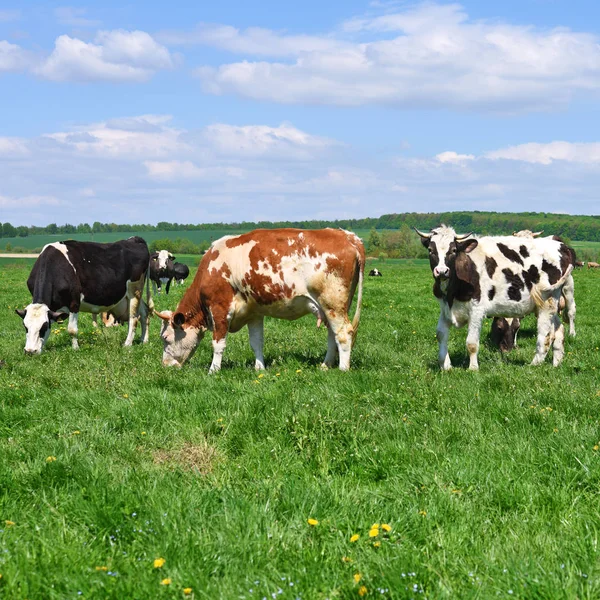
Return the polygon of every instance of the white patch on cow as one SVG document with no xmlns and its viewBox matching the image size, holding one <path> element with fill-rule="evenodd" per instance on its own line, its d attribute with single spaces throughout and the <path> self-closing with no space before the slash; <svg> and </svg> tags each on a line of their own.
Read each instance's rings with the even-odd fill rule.
<svg viewBox="0 0 600 600">
<path fill-rule="evenodd" d="M 46 245 L 42 248 L 42 254 L 47 247 L 52 247 L 62 253 L 73 269 L 76 273 L 76 270 L 70 259 L 68 255 L 68 249 L 66 245 L 60 242 L 55 242 Z"/>
<path fill-rule="evenodd" d="M 302 242 L 304 241 L 304 233 L 300 232 L 298 235 L 298 239 Z"/>
<path fill-rule="evenodd" d="M 170 257 L 172 256 L 169 251 L 165 250 L 162 250 L 158 252 L 157 263 L 158 261 L 158 267 L 161 269 L 166 269 L 167 267 L 167 263 Z M 164 282 L 168 281 L 168 279 L 165 279 Z M 160 280 L 163 281 L 163 279 Z"/>
<path fill-rule="evenodd" d="M 162 361 L 163 365 L 180 367 L 193 356 L 198 344 L 202 339 L 204 332 L 196 328 L 188 327 L 184 329 L 178 328 L 174 328 L 170 320 L 163 321 L 160 334 L 164 345 Z M 172 311 L 164 311 L 172 317 Z"/>
<path fill-rule="evenodd" d="M 249 273 L 251 269 L 250 258 L 250 250 L 258 243 L 255 239 L 248 242 L 234 247 L 228 248 L 225 243 L 227 239 L 231 239 L 235 236 L 227 236 L 216 241 L 213 245 L 213 249 L 218 251 L 218 256 L 211 261 L 206 269 L 210 272 L 214 269 L 220 271 L 225 263 L 231 274 L 223 273 L 223 278 L 231 283 L 241 281 L 246 273 Z"/>
<path fill-rule="evenodd" d="M 49 335 L 50 331 L 49 316 L 48 318 L 49 308 L 44 304 L 36 304 L 30 304 L 25 308 L 26 313 L 23 322 L 26 329 L 26 335 L 25 352 L 29 354 L 40 354 Z M 40 331 L 44 324 L 49 324 L 44 336 L 40 336 Z"/>
</svg>

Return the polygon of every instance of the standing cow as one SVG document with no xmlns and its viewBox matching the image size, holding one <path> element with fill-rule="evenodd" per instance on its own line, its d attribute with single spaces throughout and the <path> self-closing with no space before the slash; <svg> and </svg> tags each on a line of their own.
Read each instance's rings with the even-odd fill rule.
<svg viewBox="0 0 600 600">
<path fill-rule="evenodd" d="M 150 256 L 149 268 L 150 272 L 150 276 L 153 286 L 154 293 L 156 294 L 160 292 L 162 284 L 166 284 L 165 291 L 168 294 L 174 274 L 173 270 L 175 258 L 168 250 L 161 250 L 152 253 Z"/>
<path fill-rule="evenodd" d="M 478 354 L 481 326 L 484 318 L 494 316 L 521 317 L 536 311 L 538 332 L 537 347 L 532 365 L 543 363 L 551 343 L 553 347 L 553 365 L 558 367 L 564 356 L 564 328 L 557 312 L 562 289 L 573 268 L 570 250 L 561 242 L 550 238 L 532 239 L 509 236 L 473 238 L 470 234 L 458 236 L 452 228 L 443 225 L 426 234 L 417 230 L 423 244 L 428 250 L 434 281 L 433 291 L 440 304 L 440 315 L 437 328 L 440 367 L 444 370 L 452 368 L 448 351 L 448 339 L 450 326 L 461 327 L 468 324 L 467 345 L 471 370 L 478 370 Z"/>
<path fill-rule="evenodd" d="M 189 275 L 189 267 L 182 263 L 174 263 L 173 268 L 173 275 L 175 280 L 178 284 L 182 285 L 184 281 Z"/>
<path fill-rule="evenodd" d="M 37 259 L 28 278 L 27 285 L 32 295 L 32 302 L 23 310 L 15 311 L 23 320 L 26 331 L 25 353 L 40 354 L 48 338 L 52 322 L 60 322 L 69 316 L 68 331 L 72 338 L 72 347 L 77 350 L 78 312 L 88 312 L 94 314 L 107 311 L 122 315 L 128 305 L 129 329 L 125 346 L 132 345 L 139 314 L 141 318 L 141 330 L 142 342 L 148 342 L 148 329 L 149 313 L 153 308 L 151 298 L 146 305 L 142 297 L 148 266 L 149 252 L 145 241 L 138 236 L 110 244 L 105 244 L 70 240 L 46 245 Z"/>
<path fill-rule="evenodd" d="M 322 367 L 334 366 L 339 353 L 339 369 L 345 371 L 350 368 L 350 353 L 359 326 L 365 259 L 364 246 L 355 234 L 341 230 L 329 229 L 317 230 L 277 229 L 273 230 L 257 230 L 237 236 L 226 236 L 214 242 L 202 259 L 193 282 L 175 310 L 156 314 L 164 320 L 161 335 L 164 343 L 163 364 L 169 366 L 182 366 L 192 355 L 207 329 L 213 332 L 213 358 L 209 373 L 220 370 L 227 334 L 248 325 L 250 344 L 256 356 L 255 369 L 264 369 L 263 344 L 263 322 L 265 316 L 293 320 L 310 313 L 327 320 L 328 329 L 328 348 Z M 357 286 L 358 290 L 357 305 L 353 320 L 349 320 L 348 312 Z"/>
</svg>

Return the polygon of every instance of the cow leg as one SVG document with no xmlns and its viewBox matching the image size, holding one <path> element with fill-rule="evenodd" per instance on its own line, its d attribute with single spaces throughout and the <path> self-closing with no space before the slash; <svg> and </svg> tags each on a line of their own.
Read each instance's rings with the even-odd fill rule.
<svg viewBox="0 0 600 600">
<path fill-rule="evenodd" d="M 139 311 L 139 318 L 141 326 L 141 343 L 147 343 L 149 339 L 149 321 L 150 315 L 148 306 L 144 300 L 140 298 Z"/>
<path fill-rule="evenodd" d="M 77 337 L 78 333 L 78 312 L 70 312 L 69 316 L 68 327 L 68 332 L 71 336 L 72 340 L 72 348 L 75 350 L 79 349 Z"/>
<path fill-rule="evenodd" d="M 564 344 L 565 330 L 558 314 L 555 314 L 552 319 L 554 329 L 553 352 L 553 366 L 556 367 L 560 365 L 564 356 Z"/>
<path fill-rule="evenodd" d="M 448 352 L 448 338 L 451 325 L 450 322 L 440 315 L 437 326 L 436 335 L 439 346 L 438 359 L 440 369 L 445 370 L 450 370 L 452 366 Z"/>
<path fill-rule="evenodd" d="M 140 307 L 142 291 L 139 287 L 135 287 L 128 295 L 129 299 L 129 313 L 128 334 L 124 346 L 128 347 L 132 345 L 134 340 L 136 327 L 137 327 L 138 317 L 140 311 Z M 137 285 L 134 283 L 128 285 L 132 286 Z"/>
<path fill-rule="evenodd" d="M 536 353 L 532 361 L 531 365 L 538 365 L 543 363 L 550 347 L 553 341 L 554 333 L 554 329 L 553 320 L 556 315 L 556 311 L 550 311 L 547 309 L 541 309 L 539 312 L 537 322 L 537 338 Z M 550 302 L 555 302 L 551 298 Z"/>
<path fill-rule="evenodd" d="M 334 366 L 338 358 L 338 348 L 336 340 L 336 336 L 331 326 L 327 326 L 328 336 L 328 347 L 326 355 L 324 361 L 321 366 L 321 368 L 326 369 L 330 368 Z"/>
<path fill-rule="evenodd" d="M 264 319 L 261 318 L 248 323 L 249 339 L 251 347 L 254 352 L 256 360 L 255 361 L 255 370 L 264 370 L 265 368 L 263 351 L 264 345 Z"/>
<path fill-rule="evenodd" d="M 213 357 L 211 365 L 209 369 L 209 375 L 219 371 L 221 368 L 222 357 L 226 346 L 226 337 L 216 339 L 215 334 L 213 334 L 213 339 L 212 343 L 213 349 Z"/>
<path fill-rule="evenodd" d="M 350 357 L 352 345 L 353 331 L 352 326 L 347 315 L 331 318 L 329 318 L 329 329 L 333 334 L 339 356 L 339 369 L 342 371 L 348 371 L 350 368 Z M 328 356 L 331 356 L 329 348 L 329 337 L 328 340 Z M 324 363 L 327 364 L 327 356 Z"/>
<path fill-rule="evenodd" d="M 478 357 L 479 343 L 482 323 L 482 319 L 473 315 L 469 323 L 466 344 L 470 362 L 469 367 L 470 370 L 479 370 L 478 361 Z"/>
<path fill-rule="evenodd" d="M 94 328 L 96 328 L 98 327 L 97 318 L 97 313 L 92 313 L 92 323 Z"/>
<path fill-rule="evenodd" d="M 569 336 L 576 337 L 575 324 L 576 306 L 574 296 L 574 281 L 571 274 L 567 279 L 562 289 L 565 300 L 565 308 L 564 310 L 565 320 L 569 325 Z"/>
</svg>

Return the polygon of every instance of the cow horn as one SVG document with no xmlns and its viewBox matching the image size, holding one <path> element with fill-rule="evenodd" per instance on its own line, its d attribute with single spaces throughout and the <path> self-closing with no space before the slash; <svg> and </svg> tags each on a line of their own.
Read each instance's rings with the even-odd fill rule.
<svg viewBox="0 0 600 600">
<path fill-rule="evenodd" d="M 413 227 L 413 228 L 421 238 L 429 239 L 431 238 L 433 234 L 432 232 L 428 233 L 424 233 L 419 230 L 415 227 Z"/>
<path fill-rule="evenodd" d="M 160 318 L 165 321 L 170 321 L 171 317 L 171 314 L 168 312 L 163 312 L 157 311 L 155 310 L 153 314 L 154 314 Z"/>
<path fill-rule="evenodd" d="M 541 236 L 544 231 L 545 230 L 541 230 L 541 231 L 532 233 L 532 237 L 535 238 Z"/>
<path fill-rule="evenodd" d="M 472 231 L 467 234 L 460 235 L 456 235 L 455 238 L 456 241 L 462 241 L 466 239 L 472 235 L 473 233 Z"/>
</svg>

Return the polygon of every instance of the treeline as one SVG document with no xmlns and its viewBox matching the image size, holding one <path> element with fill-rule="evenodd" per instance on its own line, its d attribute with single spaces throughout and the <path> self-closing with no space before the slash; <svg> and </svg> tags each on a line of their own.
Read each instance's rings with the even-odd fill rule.
<svg viewBox="0 0 600 600">
<path fill-rule="evenodd" d="M 25 237 L 46 234 L 55 235 L 131 232 L 140 233 L 151 231 L 167 232 L 172 231 L 225 230 L 237 231 L 258 228 L 268 228 L 293 227 L 309 229 L 316 229 L 326 227 L 340 227 L 351 230 L 399 230 L 404 226 L 428 230 L 442 223 L 450 225 L 463 232 L 471 230 L 478 234 L 509 234 L 516 230 L 524 229 L 541 230 L 573 240 L 584 241 L 600 241 L 600 215 L 592 216 L 529 212 L 519 213 L 471 212 L 421 213 L 398 213 L 383 215 L 378 218 L 292 221 L 191 224 L 160 222 L 155 225 L 146 224 L 84 223 L 77 225 L 68 224 L 60 225 L 53 223 L 44 227 L 32 226 L 14 226 L 9 223 L 1 223 L 0 231 L 3 238 Z"/>
</svg>

